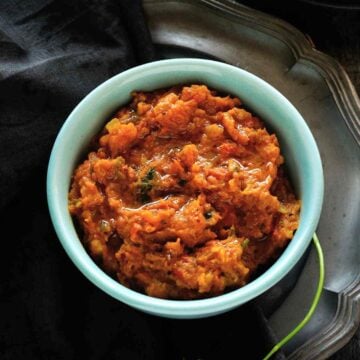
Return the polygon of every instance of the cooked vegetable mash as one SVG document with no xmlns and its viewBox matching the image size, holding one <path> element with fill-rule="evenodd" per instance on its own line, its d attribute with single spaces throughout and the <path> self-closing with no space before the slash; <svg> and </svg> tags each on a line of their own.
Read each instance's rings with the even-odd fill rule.
<svg viewBox="0 0 360 360">
<path fill-rule="evenodd" d="M 245 285 L 260 266 L 273 262 L 292 237 L 298 226 L 300 206 L 281 167 L 283 160 L 276 135 L 268 132 L 261 120 L 243 108 L 238 98 L 220 95 L 203 85 L 192 85 L 151 92 L 135 92 L 130 104 L 119 109 L 96 140 L 94 148 L 74 172 L 69 197 L 69 211 L 78 221 L 84 245 L 105 271 L 114 276 L 124 285 L 152 296 L 175 299 L 190 299 L 214 296 Z"/>
</svg>

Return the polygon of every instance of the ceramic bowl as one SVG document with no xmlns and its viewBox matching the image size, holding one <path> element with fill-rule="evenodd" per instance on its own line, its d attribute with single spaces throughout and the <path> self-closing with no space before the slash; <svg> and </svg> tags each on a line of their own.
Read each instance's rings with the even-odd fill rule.
<svg viewBox="0 0 360 360">
<path fill-rule="evenodd" d="M 214 61 L 182 58 L 158 61 L 132 68 L 111 78 L 96 88 L 81 101 L 68 117 L 58 135 L 51 154 L 48 170 L 47 185 L 48 205 L 55 230 L 66 252 L 77 267 L 91 282 L 116 299 L 142 311 L 160 316 L 176 318 L 197 318 L 215 315 L 235 308 L 253 299 L 266 291 L 280 281 L 295 265 L 308 247 L 320 216 L 323 198 L 323 174 L 321 160 L 316 143 L 305 121 L 296 109 L 280 92 L 258 77 L 237 67 Z M 299 227 L 292 240 L 281 255 L 268 270 L 242 288 L 211 298 L 196 300 L 169 300 L 154 298 L 132 290 L 120 284 L 98 267 L 85 250 L 79 238 L 68 210 L 68 193 L 73 170 L 86 153 L 90 141 L 100 130 L 114 111 L 129 101 L 131 93 L 136 90 L 149 91 L 185 83 L 203 83 L 214 89 L 237 96 L 249 108 L 263 120 L 268 128 L 275 132 L 280 142 L 281 150 L 285 158 L 286 165 L 297 194 L 302 203 Z"/>
</svg>

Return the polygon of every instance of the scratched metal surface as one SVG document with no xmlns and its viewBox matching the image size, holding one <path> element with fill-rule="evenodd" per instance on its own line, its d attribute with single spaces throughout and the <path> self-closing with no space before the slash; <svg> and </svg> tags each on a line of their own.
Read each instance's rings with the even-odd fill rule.
<svg viewBox="0 0 360 360">
<path fill-rule="evenodd" d="M 360 321 L 360 242 L 356 234 L 360 233 L 360 120 L 360 104 L 359 99 L 345 71 L 335 60 L 315 50 L 303 34 L 287 23 L 229 0 L 218 1 L 214 0 L 144 0 L 144 7 L 153 40 L 157 47 L 160 58 L 187 57 L 199 57 L 215 59 L 238 66 L 259 76 L 274 86 L 290 100 L 304 117 L 313 133 L 321 153 L 325 176 L 325 200 L 318 231 L 324 249 L 326 265 L 326 281 L 320 305 L 310 323 L 284 348 L 289 359 L 325 359 L 346 344 L 354 333 Z M 268 316 L 270 325 L 279 338 L 286 334 L 303 318 L 313 297 L 317 281 L 316 253 L 310 248 L 308 254 L 282 282 L 257 300 Z M 291 291 L 284 301 L 278 302 L 287 291 Z"/>
</svg>

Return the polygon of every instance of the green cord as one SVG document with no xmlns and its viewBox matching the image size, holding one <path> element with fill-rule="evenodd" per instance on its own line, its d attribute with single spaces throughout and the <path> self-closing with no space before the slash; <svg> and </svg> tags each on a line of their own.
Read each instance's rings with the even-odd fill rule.
<svg viewBox="0 0 360 360">
<path fill-rule="evenodd" d="M 319 240 L 315 232 L 313 238 L 313 242 L 317 251 L 319 262 L 319 280 L 315 296 L 308 312 L 304 318 L 292 331 L 273 347 L 269 353 L 262 360 L 268 360 L 273 355 L 285 344 L 293 338 L 308 322 L 311 318 L 319 302 L 323 287 L 324 283 L 325 273 L 324 259 L 322 249 Z"/>
</svg>

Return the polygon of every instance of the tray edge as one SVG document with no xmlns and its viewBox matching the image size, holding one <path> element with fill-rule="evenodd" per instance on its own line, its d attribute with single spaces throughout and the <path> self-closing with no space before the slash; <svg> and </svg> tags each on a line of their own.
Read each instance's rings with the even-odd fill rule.
<svg viewBox="0 0 360 360">
<path fill-rule="evenodd" d="M 235 15 L 252 23 L 257 27 L 261 27 L 264 32 L 269 33 L 285 43 L 293 53 L 297 61 L 305 61 L 319 72 L 325 80 L 348 127 L 354 139 L 360 147 L 360 99 L 354 86 L 342 65 L 334 58 L 316 49 L 310 38 L 304 34 L 294 26 L 281 19 L 238 3 L 233 0 L 200 0 L 199 2 L 209 7 L 216 8 L 231 15 Z M 195 0 L 184 0 L 188 3 L 195 3 Z"/>
<path fill-rule="evenodd" d="M 332 321 L 325 329 L 325 333 L 320 333 L 297 349 L 289 355 L 288 359 L 291 360 L 314 359 L 319 360 L 326 359 L 347 344 L 349 340 L 357 331 L 360 320 L 360 288 L 359 286 L 360 276 L 342 292 L 338 296 L 338 305 L 336 314 Z M 341 334 L 343 335 L 334 341 L 334 336 Z M 331 345 L 324 349 L 324 342 Z"/>
<path fill-rule="evenodd" d="M 262 31 L 276 37 L 287 45 L 294 55 L 296 61 L 305 62 L 319 72 L 326 82 L 340 112 L 350 132 L 356 143 L 360 148 L 360 100 L 355 88 L 345 70 L 337 60 L 326 54 L 316 49 L 310 39 L 298 29 L 285 21 L 273 16 L 238 3 L 232 0 L 143 0 L 143 4 L 156 4 L 173 2 L 178 3 L 186 3 L 198 6 L 204 6 L 215 9 L 253 24 L 257 28 L 261 27 Z M 360 277 L 338 292 L 338 305 L 337 312 L 329 325 L 325 328 L 325 332 L 305 343 L 289 355 L 289 359 L 312 359 L 315 353 L 326 356 L 330 356 L 340 349 L 349 341 L 356 331 L 360 323 Z M 332 335 L 341 331 L 342 335 L 340 341 L 332 342 Z"/>
</svg>

